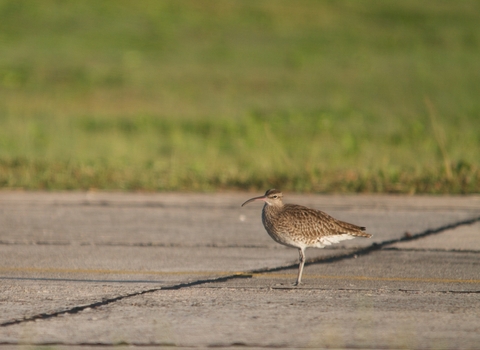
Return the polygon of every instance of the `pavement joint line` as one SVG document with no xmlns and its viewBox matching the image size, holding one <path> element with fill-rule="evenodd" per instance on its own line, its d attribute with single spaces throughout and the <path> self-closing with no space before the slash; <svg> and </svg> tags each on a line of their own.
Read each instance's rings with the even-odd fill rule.
<svg viewBox="0 0 480 350">
<path fill-rule="evenodd" d="M 91 246 L 126 247 L 154 247 L 177 248 L 243 248 L 266 249 L 281 249 L 284 247 L 278 246 L 258 245 L 238 244 L 217 244 L 213 243 L 209 244 L 181 244 L 171 243 L 149 242 L 144 243 L 138 242 L 131 243 L 117 242 L 84 242 L 62 241 L 45 241 L 23 240 L 0 240 L 0 245 L 20 245 L 65 246 Z M 329 247 L 329 249 L 341 249 L 342 247 Z"/>
<path fill-rule="evenodd" d="M 225 276 L 235 274 L 241 274 L 244 272 L 230 271 L 154 271 L 132 270 L 119 270 L 97 269 L 79 269 L 57 268 L 46 268 L 24 267 L 11 267 L 0 267 L 0 272 L 33 272 L 56 273 L 93 274 L 102 274 L 125 275 L 194 275 L 209 276 L 216 275 Z"/>
<path fill-rule="evenodd" d="M 50 272 L 63 273 L 86 273 L 90 274 L 94 273 L 105 274 L 122 274 L 131 275 L 135 274 L 148 275 L 194 275 L 223 277 L 234 276 L 246 276 L 256 278 L 266 278 L 281 279 L 294 278 L 296 274 L 272 272 L 262 272 L 256 273 L 228 271 L 199 271 L 195 272 L 183 271 L 178 271 L 174 272 L 168 271 L 150 271 L 146 272 L 105 270 L 89 270 L 55 269 L 29 268 L 0 268 L 0 271 Z M 306 279 L 346 280 L 379 281 L 404 282 L 446 283 L 473 284 L 480 284 L 480 279 L 462 279 L 440 278 L 425 278 L 403 277 L 388 277 L 344 275 L 314 275 L 310 274 L 305 276 Z M 141 281 L 137 280 L 133 281 L 127 280 L 88 280 L 76 279 L 54 278 L 42 278 L 16 277 L 0 276 L 0 280 L 37 280 L 56 281 L 89 282 L 102 283 L 106 282 L 129 283 L 161 283 L 161 281 Z"/>
<path fill-rule="evenodd" d="M 480 284 L 480 279 L 459 279 L 437 278 L 424 278 L 402 277 L 386 277 L 364 276 L 357 276 L 323 275 L 310 275 L 304 277 L 307 279 L 315 279 L 338 280 L 349 280 L 372 281 L 381 281 L 404 282 L 415 282 L 438 283 L 453 283 Z M 254 273 L 251 277 L 258 278 L 288 278 L 295 277 L 297 274 L 265 273 Z"/>
<path fill-rule="evenodd" d="M 117 343 L 101 342 L 81 342 L 77 343 L 59 342 L 15 342 L 1 341 L 0 346 L 12 346 L 10 345 L 23 346 L 48 347 L 62 346 L 89 347 L 98 347 L 100 348 L 109 347 L 115 348 L 127 346 L 142 347 L 176 347 L 180 345 L 174 343 L 166 342 L 152 342 L 146 343 L 134 342 L 130 342 L 122 341 Z M 195 346 L 187 346 L 181 345 L 182 348 L 199 348 Z"/>
<path fill-rule="evenodd" d="M 154 280 L 123 280 L 115 279 L 117 280 L 97 279 L 64 278 L 40 277 L 14 277 L 0 276 L 0 280 L 15 280 L 22 281 L 20 280 L 29 281 L 41 281 L 64 282 L 70 282 L 93 283 L 109 283 L 138 284 L 157 284 L 164 283 L 164 281 Z"/>
<path fill-rule="evenodd" d="M 206 279 L 183 283 L 171 286 L 150 289 L 106 299 L 85 305 L 76 306 L 71 308 L 49 313 L 42 313 L 31 316 L 0 323 L 0 327 L 6 327 L 27 322 L 34 321 L 38 319 L 48 319 L 56 317 L 63 314 L 76 314 L 88 308 L 95 308 L 110 304 L 124 299 L 162 290 L 176 290 L 200 285 L 210 283 L 224 282 L 231 279 L 242 278 L 250 278 L 254 275 L 264 273 L 279 271 L 296 267 L 298 263 L 272 268 L 262 268 L 243 273 L 239 273 L 212 279 Z M 398 242 L 414 240 L 442 232 L 447 230 L 456 228 L 460 226 L 472 224 L 480 221 L 480 216 L 469 219 L 460 221 L 433 229 L 429 229 L 423 232 L 400 238 L 373 244 L 365 248 L 360 249 L 355 252 L 327 258 L 311 259 L 305 263 L 309 265 L 315 263 L 329 263 L 350 258 L 356 258 L 360 255 L 365 255 Z"/>
<path fill-rule="evenodd" d="M 389 247 L 385 247 L 387 248 L 382 248 L 382 250 L 389 251 L 399 251 L 420 252 L 435 252 L 456 253 L 465 253 L 476 254 L 480 253 L 480 250 L 460 249 L 454 249 L 432 248 L 409 248 Z"/>
<path fill-rule="evenodd" d="M 43 203 L 47 205 L 55 206 L 74 207 L 72 206 L 91 207 L 133 208 L 185 208 L 185 201 L 177 201 L 177 202 L 157 200 L 141 200 L 137 201 L 117 199 L 76 199 L 72 200 L 58 199 L 53 200 L 37 199 L 21 199 L 19 200 L 2 198 L 2 203 L 8 204 L 15 203 L 30 204 Z M 393 204 L 395 210 L 417 210 L 419 209 L 431 211 L 450 211 L 455 210 L 478 211 L 479 206 L 478 201 L 473 203 L 456 205 L 448 204 L 426 204 L 421 205 L 413 204 L 401 204 L 397 203 Z M 357 204 L 336 204 L 338 203 L 323 204 L 323 210 L 343 210 L 347 211 L 356 210 L 369 210 L 374 209 L 387 211 L 392 209 L 392 205 L 387 205 L 376 201 L 372 203 L 361 202 Z M 207 203 L 203 201 L 189 201 L 189 207 L 196 208 L 209 208 L 216 209 L 223 208 L 234 209 L 238 208 L 238 204 L 227 201 L 222 201 L 214 203 Z"/>
<path fill-rule="evenodd" d="M 336 288 L 314 287 L 306 285 L 294 286 L 292 282 L 291 286 L 279 284 L 274 286 L 256 287 L 227 285 L 229 286 L 211 286 L 213 285 L 195 287 L 197 288 L 214 289 L 241 290 L 278 290 L 288 290 L 311 291 L 332 291 L 365 292 L 386 292 L 393 293 L 397 292 L 406 293 L 439 294 L 446 294 L 450 293 L 455 294 L 480 294 L 480 290 L 433 290 L 411 289 L 406 289 L 400 288 L 396 289 L 380 287 L 381 288 Z"/>
<path fill-rule="evenodd" d="M 170 342 L 129 342 L 125 341 L 115 342 L 80 342 L 76 343 L 62 342 L 15 342 L 1 341 L 0 345 L 12 345 L 44 347 L 67 346 L 88 347 L 115 347 L 115 348 L 128 346 L 135 347 L 177 347 L 191 349 L 207 348 L 210 349 L 239 348 L 278 349 L 290 349 L 293 347 L 284 342 L 278 343 L 272 343 L 266 344 L 242 341 L 228 342 L 211 343 L 199 345 L 192 345 Z M 371 346 L 367 346 L 352 344 L 348 344 L 344 349 L 358 350 L 371 349 Z M 318 346 L 314 344 L 305 344 L 300 347 L 295 346 L 295 348 L 307 349 L 318 349 Z M 387 346 L 376 346 L 375 349 L 404 349 L 404 347 L 394 348 Z M 449 349 L 445 347 L 441 347 L 437 349 Z"/>
<path fill-rule="evenodd" d="M 214 348 L 247 348 L 270 349 L 291 349 L 292 347 L 284 343 L 274 344 L 265 344 L 242 342 L 220 343 L 212 343 L 199 346 L 195 345 L 187 345 L 168 342 L 133 342 L 121 341 L 117 343 L 113 342 L 81 342 L 77 343 L 59 342 L 16 342 L 0 341 L 0 346 L 7 345 L 45 347 L 65 346 L 88 347 L 97 347 L 102 348 L 107 347 L 111 347 L 115 348 L 128 346 L 137 347 L 177 347 L 191 349 Z M 306 345 L 301 347 L 303 349 L 318 349 L 318 347 L 313 345 L 311 346 Z M 348 347 L 348 349 L 369 349 L 371 348 L 359 347 Z"/>
</svg>

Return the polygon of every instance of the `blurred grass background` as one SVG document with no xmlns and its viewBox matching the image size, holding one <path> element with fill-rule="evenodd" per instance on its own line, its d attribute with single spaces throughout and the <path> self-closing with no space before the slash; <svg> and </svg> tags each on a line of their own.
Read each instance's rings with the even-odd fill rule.
<svg viewBox="0 0 480 350">
<path fill-rule="evenodd" d="M 80 189 L 174 191 L 259 190 L 275 187 L 284 190 L 322 192 L 452 193 L 480 193 L 480 2 L 476 0 L 450 1 L 296 0 L 230 0 L 54 1 L 0 0 L 0 189 L 69 190 Z"/>
</svg>

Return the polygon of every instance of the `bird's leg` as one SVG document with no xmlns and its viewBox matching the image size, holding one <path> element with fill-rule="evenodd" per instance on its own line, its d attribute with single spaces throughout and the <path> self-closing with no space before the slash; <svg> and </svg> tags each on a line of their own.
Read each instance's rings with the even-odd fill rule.
<svg viewBox="0 0 480 350">
<path fill-rule="evenodd" d="M 295 286 L 296 286 L 300 285 L 303 271 L 304 266 L 305 262 L 305 255 L 304 248 L 299 248 L 299 269 L 296 284 L 295 282 Z"/>
</svg>

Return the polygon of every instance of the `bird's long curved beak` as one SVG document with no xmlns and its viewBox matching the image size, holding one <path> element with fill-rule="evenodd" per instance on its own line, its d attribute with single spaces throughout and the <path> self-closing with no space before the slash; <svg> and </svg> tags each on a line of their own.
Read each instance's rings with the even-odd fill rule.
<svg viewBox="0 0 480 350">
<path fill-rule="evenodd" d="M 260 197 L 255 197 L 250 199 L 246 201 L 241 205 L 242 207 L 249 203 L 254 201 L 257 200 L 265 200 L 266 198 L 266 196 L 258 196 Z"/>
</svg>

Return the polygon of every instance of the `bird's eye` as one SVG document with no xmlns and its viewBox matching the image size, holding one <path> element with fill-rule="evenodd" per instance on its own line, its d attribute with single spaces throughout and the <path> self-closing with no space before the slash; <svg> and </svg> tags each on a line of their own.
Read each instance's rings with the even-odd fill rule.
<svg viewBox="0 0 480 350">
<path fill-rule="evenodd" d="M 273 196 L 274 200 L 275 199 L 279 197 L 276 195 Z"/>
</svg>

